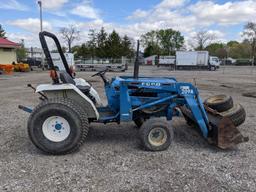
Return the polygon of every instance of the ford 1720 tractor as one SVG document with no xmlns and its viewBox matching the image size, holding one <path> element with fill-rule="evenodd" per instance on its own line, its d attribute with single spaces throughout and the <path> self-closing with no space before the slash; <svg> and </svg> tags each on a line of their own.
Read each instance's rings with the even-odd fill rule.
<svg viewBox="0 0 256 192">
<path fill-rule="evenodd" d="M 139 65 L 136 60 L 135 64 L 133 76 L 125 76 L 115 77 L 108 81 L 105 75 L 107 69 L 94 74 L 93 76 L 99 76 L 103 81 L 108 102 L 107 106 L 102 106 L 99 96 L 95 89 L 85 80 L 80 78 L 75 78 L 70 70 L 58 40 L 56 36 L 48 32 L 40 32 L 39 37 L 49 66 L 52 80 L 52 84 L 43 84 L 38 86 L 35 91 L 40 94 L 41 103 L 33 109 L 23 106 L 18 106 L 22 109 L 31 113 L 28 122 L 28 131 L 30 139 L 35 146 L 45 152 L 51 154 L 66 154 L 75 151 L 83 144 L 86 139 L 90 124 L 95 122 L 104 124 L 113 122 L 120 123 L 133 121 L 139 129 L 138 134 L 142 144 L 146 150 L 155 151 L 159 151 L 167 149 L 173 141 L 173 129 L 170 122 L 174 116 L 183 116 L 186 120 L 188 124 L 192 124 L 198 127 L 203 137 L 212 144 L 224 149 L 233 147 L 237 144 L 248 140 L 248 138 L 242 136 L 237 127 L 245 121 L 245 112 L 243 108 L 240 104 L 234 105 L 231 97 L 221 95 L 209 98 L 203 103 L 199 95 L 198 89 L 189 83 L 183 82 L 177 82 L 175 78 L 169 77 L 138 77 Z M 66 70 L 57 72 L 50 54 L 45 37 L 52 38 L 55 42 L 64 66 Z"/>
</svg>

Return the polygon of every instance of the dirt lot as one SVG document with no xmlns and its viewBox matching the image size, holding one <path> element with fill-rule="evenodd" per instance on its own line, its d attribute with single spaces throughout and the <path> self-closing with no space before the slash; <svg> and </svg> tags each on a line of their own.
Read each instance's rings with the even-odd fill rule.
<svg viewBox="0 0 256 192">
<path fill-rule="evenodd" d="M 119 125 L 113 124 L 105 125 L 91 124 L 91 132 L 86 142 L 78 152 L 63 156 L 47 156 L 36 149 L 30 141 L 27 134 L 26 125 L 28 114 L 17 109 L 18 104 L 33 106 L 38 103 L 38 97 L 25 85 L 29 83 L 36 84 L 51 82 L 46 72 L 17 73 L 11 76 L 0 75 L 0 191 L 150 191 L 154 192 L 159 191 L 256 191 L 256 131 L 255 127 L 256 117 L 256 98 L 244 97 L 243 93 L 256 91 L 256 68 L 254 72 L 249 68 L 227 68 L 215 72 L 203 71 L 192 72 L 188 71 L 169 71 L 163 68 L 142 67 L 140 74 L 154 76 L 174 76 L 180 81 L 187 81 L 196 83 L 203 99 L 210 95 L 222 93 L 231 95 L 236 102 L 240 102 L 245 108 L 247 113 L 247 120 L 240 128 L 241 132 L 250 137 L 250 141 L 238 146 L 235 150 L 223 151 L 211 146 L 194 130 L 187 126 L 183 118 L 174 118 L 173 123 L 175 130 L 175 139 L 172 145 L 167 151 L 154 153 L 141 150 L 137 136 L 138 132 L 133 123 L 128 123 Z M 104 100 L 103 84 L 98 77 L 91 78 L 92 72 L 84 72 L 77 75 L 90 81 L 99 92 Z M 108 73 L 108 76 L 119 75 L 124 73 Z M 131 70 L 127 70 L 126 74 L 132 74 Z"/>
</svg>

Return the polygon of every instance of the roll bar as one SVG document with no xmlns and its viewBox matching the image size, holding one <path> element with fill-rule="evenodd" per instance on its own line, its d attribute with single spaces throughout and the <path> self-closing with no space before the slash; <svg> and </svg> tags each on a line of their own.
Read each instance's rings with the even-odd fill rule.
<svg viewBox="0 0 256 192">
<path fill-rule="evenodd" d="M 64 65 L 66 71 L 72 78 L 72 74 L 69 68 L 67 61 L 63 52 L 61 48 L 61 46 L 57 37 L 53 34 L 49 32 L 45 31 L 39 33 L 39 37 L 41 44 L 42 47 L 47 60 L 47 62 L 50 67 L 50 69 L 55 71 L 56 74 L 56 69 L 55 69 L 53 61 L 51 56 L 50 53 L 45 37 L 48 37 L 54 40 L 55 43 L 58 51 L 60 55 L 62 61 Z"/>
</svg>

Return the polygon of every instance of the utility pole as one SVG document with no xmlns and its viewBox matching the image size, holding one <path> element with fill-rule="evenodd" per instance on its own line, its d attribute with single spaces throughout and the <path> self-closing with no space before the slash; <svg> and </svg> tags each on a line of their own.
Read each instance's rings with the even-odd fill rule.
<svg viewBox="0 0 256 192">
<path fill-rule="evenodd" d="M 40 10 L 40 32 L 44 31 L 43 30 L 42 15 L 42 1 L 38 1 L 38 3 Z M 44 53 L 42 49 L 41 60 L 42 68 L 44 71 Z"/>
</svg>

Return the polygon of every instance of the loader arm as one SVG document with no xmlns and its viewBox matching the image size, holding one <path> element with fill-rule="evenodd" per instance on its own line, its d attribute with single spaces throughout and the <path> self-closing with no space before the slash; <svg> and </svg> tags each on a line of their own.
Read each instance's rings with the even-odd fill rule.
<svg viewBox="0 0 256 192">
<path fill-rule="evenodd" d="M 193 115 L 193 120 L 196 122 L 200 129 L 205 139 L 206 138 L 208 137 L 209 129 L 209 121 L 206 112 L 204 108 L 200 97 L 198 96 L 200 95 L 192 96 L 194 95 L 189 95 L 184 97 L 186 101 L 187 105 L 188 105 L 192 115 Z M 190 116 L 191 118 L 191 115 Z"/>
</svg>

